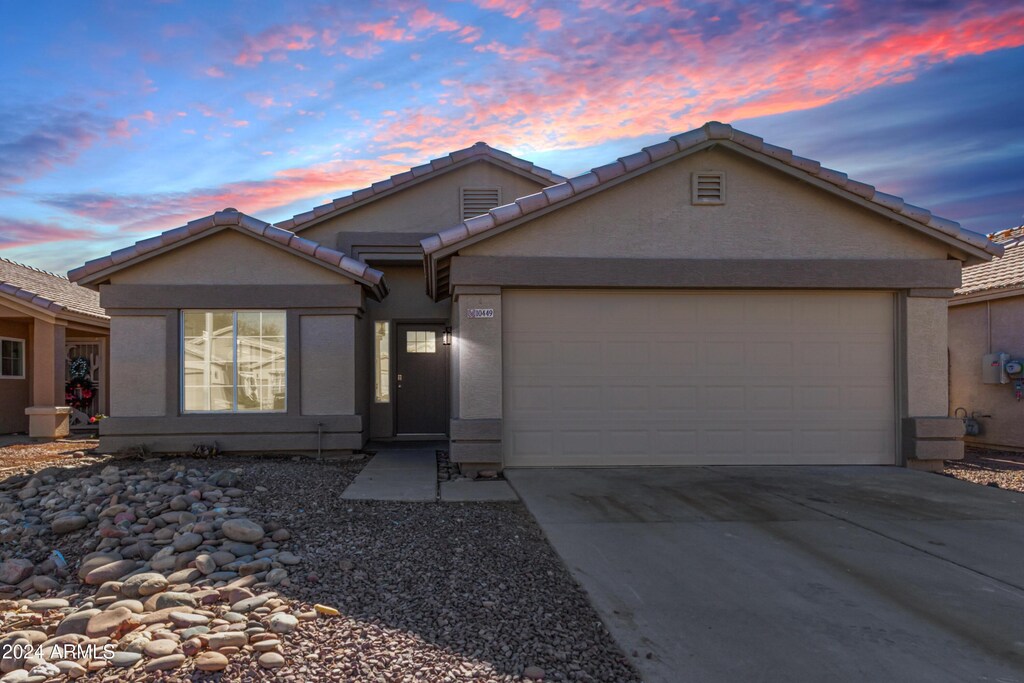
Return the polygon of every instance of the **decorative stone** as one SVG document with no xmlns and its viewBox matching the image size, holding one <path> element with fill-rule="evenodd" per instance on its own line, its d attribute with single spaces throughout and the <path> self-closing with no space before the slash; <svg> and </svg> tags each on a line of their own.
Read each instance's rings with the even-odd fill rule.
<svg viewBox="0 0 1024 683">
<path fill-rule="evenodd" d="M 217 568 L 217 562 L 208 554 L 202 554 L 197 556 L 194 562 L 197 570 L 204 575 L 208 575 L 214 573 Z"/>
<path fill-rule="evenodd" d="M 545 677 L 545 672 L 542 668 L 535 666 L 529 666 L 525 668 L 523 673 L 524 677 L 529 678 L 535 680 L 541 680 Z"/>
<path fill-rule="evenodd" d="M 86 609 L 72 614 L 64 618 L 58 626 L 55 632 L 56 636 L 75 634 L 85 635 L 89 621 L 92 617 L 101 612 L 99 609 Z"/>
<path fill-rule="evenodd" d="M 280 668 L 285 665 L 285 660 L 283 656 L 275 652 L 265 652 L 258 657 L 258 662 L 261 667 L 272 670 Z"/>
<path fill-rule="evenodd" d="M 174 654 L 178 647 L 177 643 L 173 640 L 168 639 L 152 640 L 143 647 L 143 653 L 148 657 L 155 658 L 165 657 Z"/>
<path fill-rule="evenodd" d="M 148 672 L 168 670 L 177 668 L 185 662 L 186 658 L 184 654 L 171 654 L 171 655 L 160 657 L 152 660 L 145 665 L 145 670 Z"/>
<path fill-rule="evenodd" d="M 148 572 L 134 575 L 125 580 L 121 587 L 121 596 L 132 599 L 149 596 L 163 591 L 167 589 L 169 585 L 169 581 L 163 575 L 156 572 Z"/>
<path fill-rule="evenodd" d="M 241 519 L 231 519 L 224 522 L 221 529 L 225 536 L 231 540 L 246 543 L 255 543 L 261 541 L 265 534 L 263 527 L 256 523 L 248 519 L 243 518 Z"/>
<path fill-rule="evenodd" d="M 179 535 L 173 540 L 172 545 L 176 551 L 181 552 L 191 550 L 202 544 L 204 539 L 200 534 L 190 532 Z"/>
<path fill-rule="evenodd" d="M 297 627 L 298 623 L 298 619 L 290 614 L 282 613 L 273 614 L 269 620 L 269 630 L 275 633 L 284 634 L 293 632 Z"/>
<path fill-rule="evenodd" d="M 26 559 L 9 559 L 0 563 L 0 583 L 5 584 L 12 585 L 20 583 L 32 575 L 35 566 L 34 563 Z"/>
<path fill-rule="evenodd" d="M 90 521 L 84 516 L 76 515 L 59 517 L 51 522 L 51 531 L 57 535 L 62 535 L 79 530 L 87 526 Z"/>
<path fill-rule="evenodd" d="M 111 636 L 117 633 L 119 629 L 130 621 L 135 613 L 124 607 L 119 607 L 114 609 L 101 612 L 95 615 L 90 618 L 86 628 L 86 635 L 92 638 Z"/>
<path fill-rule="evenodd" d="M 117 580 L 136 569 L 138 564 L 133 560 L 118 560 L 99 567 L 89 572 L 85 579 L 85 583 L 89 585 L 99 585 L 109 581 Z"/>
<path fill-rule="evenodd" d="M 127 651 L 116 651 L 109 660 L 112 666 L 124 668 L 132 666 L 139 662 L 143 657 L 142 653 L 131 652 Z"/>
<path fill-rule="evenodd" d="M 248 636 L 244 632 L 238 631 L 224 631 L 226 632 L 215 633 L 209 636 L 208 641 L 211 650 L 218 650 L 228 647 L 244 647 L 248 641 Z"/>
<path fill-rule="evenodd" d="M 229 661 L 226 656 L 217 652 L 209 651 L 199 654 L 195 659 L 195 665 L 197 670 L 211 672 L 220 671 L 228 667 Z"/>
<path fill-rule="evenodd" d="M 150 597 L 146 602 L 147 606 L 152 603 L 154 611 L 175 607 L 185 606 L 194 608 L 196 605 L 195 598 L 191 594 L 179 592 L 167 591 Z"/>
<path fill-rule="evenodd" d="M 28 610 L 35 612 L 43 612 L 54 609 L 68 608 L 70 603 L 67 600 L 59 598 L 51 598 L 34 601 L 28 605 Z"/>
</svg>

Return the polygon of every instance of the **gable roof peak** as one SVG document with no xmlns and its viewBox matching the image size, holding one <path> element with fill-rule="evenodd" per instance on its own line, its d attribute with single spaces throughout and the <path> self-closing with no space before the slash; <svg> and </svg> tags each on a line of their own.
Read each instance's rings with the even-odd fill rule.
<svg viewBox="0 0 1024 683">
<path fill-rule="evenodd" d="M 114 251 L 110 255 L 89 261 L 68 273 L 68 277 L 71 281 L 90 284 L 118 266 L 161 250 L 193 237 L 225 227 L 232 228 L 273 243 L 304 258 L 310 258 L 342 271 L 347 276 L 369 287 L 378 296 L 383 296 L 387 291 L 383 281 L 383 273 L 341 252 L 300 236 L 229 207 L 215 213 L 189 222 L 185 225 L 137 242 L 133 245 Z"/>
<path fill-rule="evenodd" d="M 493 147 L 481 140 L 470 146 L 455 150 L 447 154 L 358 190 L 275 224 L 279 227 L 298 232 L 325 218 L 363 205 L 411 185 L 441 174 L 462 162 L 477 159 L 489 159 L 531 177 L 540 184 L 551 185 L 566 181 L 564 177 L 505 151 Z"/>
</svg>

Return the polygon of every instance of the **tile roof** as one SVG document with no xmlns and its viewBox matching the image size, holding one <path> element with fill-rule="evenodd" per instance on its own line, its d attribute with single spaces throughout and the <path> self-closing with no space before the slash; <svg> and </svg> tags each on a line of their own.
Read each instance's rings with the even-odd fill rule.
<svg viewBox="0 0 1024 683">
<path fill-rule="evenodd" d="M 304 229 L 308 224 L 325 216 L 364 204 L 404 184 L 434 176 L 461 162 L 485 158 L 494 160 L 513 167 L 533 176 L 541 183 L 552 184 L 563 182 L 565 178 L 549 170 L 537 166 L 531 162 L 492 147 L 484 142 L 478 142 L 470 147 L 454 151 L 444 156 L 361 189 L 276 224 L 278 227 L 298 231 Z"/>
<path fill-rule="evenodd" d="M 105 321 L 109 319 L 100 305 L 98 293 L 71 282 L 65 277 L 26 265 L 0 258 L 0 293 L 8 294 L 35 306 L 57 314 L 68 312 L 99 319 Z"/>
<path fill-rule="evenodd" d="M 315 259 L 376 290 L 379 295 L 386 293 L 382 273 L 363 262 L 352 258 L 339 251 L 329 248 L 231 208 L 228 208 L 205 217 L 191 221 L 185 225 L 138 242 L 131 246 L 115 251 L 107 256 L 90 261 L 68 273 L 70 280 L 91 284 L 97 275 L 148 254 L 209 231 L 214 231 L 223 227 L 233 228 L 266 239 L 301 256 Z"/>
<path fill-rule="evenodd" d="M 988 262 L 965 267 L 962 272 L 962 286 L 956 290 L 956 295 L 960 296 L 1000 289 L 1009 289 L 1024 288 L 1024 225 L 990 234 L 988 238 L 1006 248 L 1003 256 Z"/>
<path fill-rule="evenodd" d="M 704 126 L 679 135 L 581 175 L 467 220 L 420 242 L 427 256 L 443 250 L 450 254 L 459 243 L 532 213 L 560 203 L 591 189 L 606 184 L 623 175 L 646 167 L 666 158 L 710 143 L 729 141 L 838 187 L 918 224 L 993 255 L 1002 254 L 1002 247 L 991 242 L 986 236 L 963 228 L 957 222 L 932 215 L 928 210 L 906 203 L 902 198 L 877 191 L 873 186 L 851 179 L 844 173 L 823 167 L 819 162 L 797 156 L 790 150 L 767 143 L 761 138 L 719 122 L 708 122 Z"/>
</svg>

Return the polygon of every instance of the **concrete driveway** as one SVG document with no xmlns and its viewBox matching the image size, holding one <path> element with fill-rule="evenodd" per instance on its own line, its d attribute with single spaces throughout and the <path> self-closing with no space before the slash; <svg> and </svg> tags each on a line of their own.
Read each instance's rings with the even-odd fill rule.
<svg viewBox="0 0 1024 683">
<path fill-rule="evenodd" d="M 519 469 L 505 473 L 616 638 L 648 683 L 691 681 L 1024 681 L 1024 495 L 928 474 L 883 467 L 699 467 L 632 469 Z"/>
</svg>

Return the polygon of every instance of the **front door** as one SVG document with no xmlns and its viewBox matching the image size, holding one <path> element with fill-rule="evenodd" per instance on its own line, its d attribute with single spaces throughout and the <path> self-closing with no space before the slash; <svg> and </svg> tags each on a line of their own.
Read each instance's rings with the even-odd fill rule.
<svg viewBox="0 0 1024 683">
<path fill-rule="evenodd" d="M 397 323 L 395 384 L 396 392 L 395 410 L 396 435 L 442 435 L 446 433 L 449 416 L 448 393 L 448 347 L 443 344 L 444 325 L 427 323 Z"/>
</svg>

